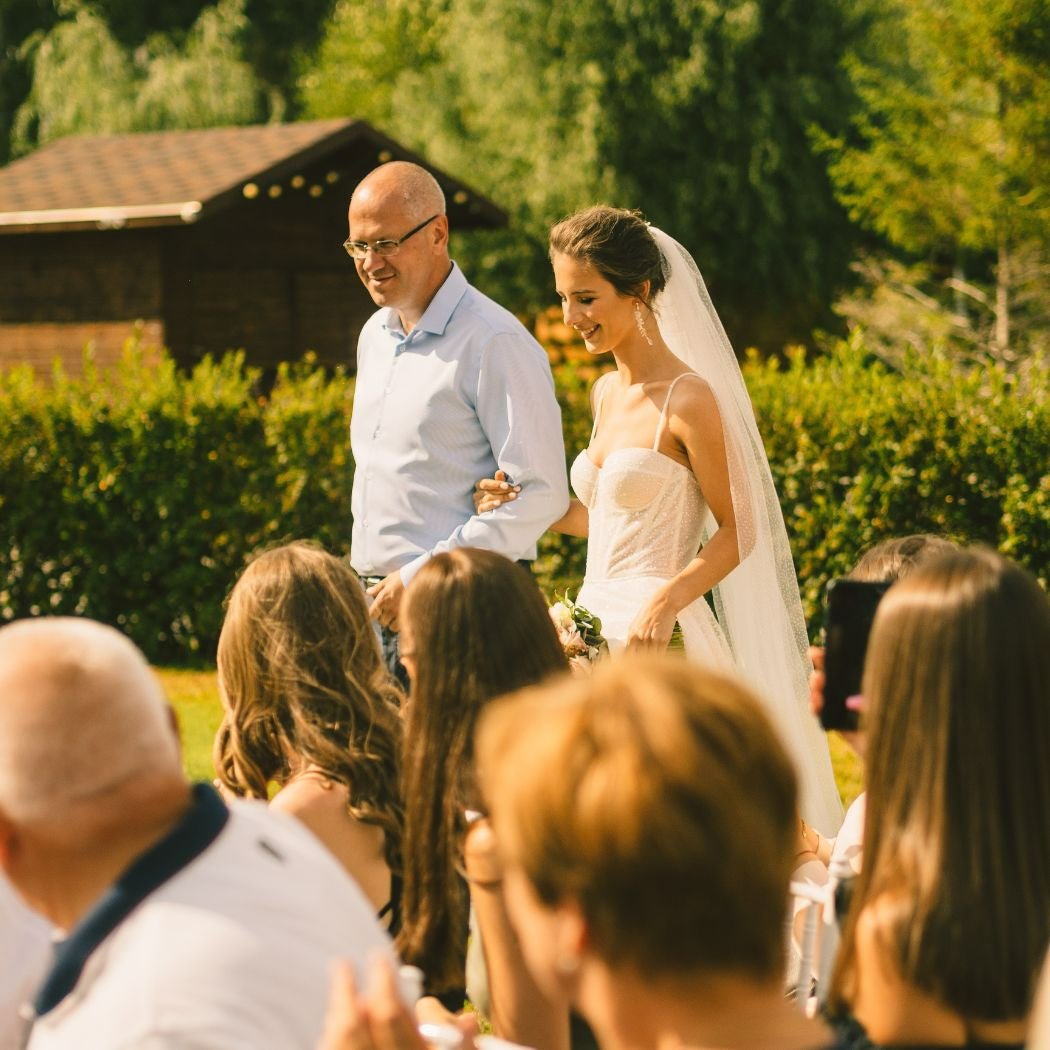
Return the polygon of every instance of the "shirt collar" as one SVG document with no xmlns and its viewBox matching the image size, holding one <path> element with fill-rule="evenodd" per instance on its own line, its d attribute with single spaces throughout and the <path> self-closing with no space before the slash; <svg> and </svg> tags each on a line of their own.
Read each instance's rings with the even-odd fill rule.
<svg viewBox="0 0 1050 1050">
<path fill-rule="evenodd" d="M 468 288 L 468 282 L 457 264 L 453 262 L 450 272 L 435 294 L 413 331 L 423 331 L 433 335 L 442 336 L 455 310 Z M 388 308 L 383 323 L 384 327 L 395 332 L 404 332 L 396 309 Z"/>
<path fill-rule="evenodd" d="M 210 785 L 198 784 L 193 787 L 192 803 L 187 813 L 169 833 L 135 860 L 57 947 L 52 968 L 39 989 L 34 1006 L 35 1016 L 41 1016 L 51 1011 L 73 990 L 90 956 L 99 946 L 145 898 L 183 869 L 213 843 L 227 822 L 229 815 L 227 808 Z"/>
</svg>

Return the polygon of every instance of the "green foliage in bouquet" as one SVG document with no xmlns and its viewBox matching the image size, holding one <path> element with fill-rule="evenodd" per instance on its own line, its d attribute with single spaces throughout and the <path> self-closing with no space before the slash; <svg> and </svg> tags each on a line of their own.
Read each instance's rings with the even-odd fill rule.
<svg viewBox="0 0 1050 1050">
<path fill-rule="evenodd" d="M 571 663 L 581 660 L 587 663 L 596 659 L 609 647 L 602 633 L 601 620 L 587 609 L 570 598 L 568 589 L 563 596 L 551 605 L 549 611 L 564 650 Z"/>
</svg>

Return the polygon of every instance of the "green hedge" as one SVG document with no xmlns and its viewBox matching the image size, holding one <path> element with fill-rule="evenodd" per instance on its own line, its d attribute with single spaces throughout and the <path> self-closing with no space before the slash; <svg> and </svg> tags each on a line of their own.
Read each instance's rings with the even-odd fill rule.
<svg viewBox="0 0 1050 1050">
<path fill-rule="evenodd" d="M 809 622 L 816 623 L 824 580 L 848 570 L 860 552 L 884 538 L 928 531 L 963 542 L 978 542 L 996 547 L 1033 570 L 1045 587 L 1050 576 L 1050 361 L 1034 362 L 1022 378 L 995 367 L 962 370 L 936 353 L 910 363 L 902 374 L 887 369 L 867 356 L 859 335 L 830 354 L 809 360 L 800 352 L 790 356 L 786 369 L 773 362 L 747 361 L 745 373 L 783 507 Z"/>
<path fill-rule="evenodd" d="M 259 376 L 236 353 L 181 374 L 168 359 L 150 363 L 132 347 L 116 370 L 38 382 L 26 368 L 0 375 L 0 620 L 46 612 L 88 615 L 123 627 L 156 662 L 211 659 L 220 619 L 222 598 L 252 550 L 293 537 L 314 537 L 338 552 L 349 547 L 351 464 L 347 440 L 353 381 L 306 364 L 282 368 L 268 398 L 256 393 Z M 860 551 L 883 538 L 922 530 L 994 545 L 1028 566 L 1046 583 L 1050 569 L 1050 365 L 1035 363 L 1021 381 L 995 368 L 962 373 L 935 356 L 898 375 L 870 359 L 859 338 L 813 360 L 794 354 L 785 365 L 750 358 L 744 368 L 788 523 L 808 618 L 816 624 L 823 581 L 848 569 Z M 548 534 L 543 540 L 536 570 L 547 593 L 578 587 L 583 572 L 584 544 Z M 590 424 L 586 382 L 569 363 L 556 368 L 569 460 L 587 443 Z"/>
<path fill-rule="evenodd" d="M 348 548 L 350 519 L 348 427 L 353 384 L 342 374 L 330 379 L 309 364 L 280 370 L 270 398 L 257 396 L 258 372 L 244 367 L 241 354 L 230 354 L 218 363 L 206 359 L 186 376 L 168 358 L 148 360 L 131 346 L 117 368 L 100 373 L 87 360 L 84 376 L 73 380 L 58 370 L 51 381 L 36 380 L 27 368 L 0 376 L 0 620 L 45 613 L 86 615 L 122 627 L 154 661 L 211 659 L 221 619 L 223 598 L 247 555 L 260 546 L 297 536 L 313 536 L 337 550 Z"/>
</svg>

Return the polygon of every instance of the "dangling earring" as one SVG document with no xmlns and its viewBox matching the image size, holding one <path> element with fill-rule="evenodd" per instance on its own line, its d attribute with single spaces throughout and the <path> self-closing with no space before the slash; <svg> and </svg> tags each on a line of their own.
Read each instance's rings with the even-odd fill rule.
<svg viewBox="0 0 1050 1050">
<path fill-rule="evenodd" d="M 641 335 L 650 346 L 654 345 L 653 340 L 648 333 L 641 307 L 640 301 L 636 299 L 634 306 L 634 312 L 636 325 Z"/>
</svg>

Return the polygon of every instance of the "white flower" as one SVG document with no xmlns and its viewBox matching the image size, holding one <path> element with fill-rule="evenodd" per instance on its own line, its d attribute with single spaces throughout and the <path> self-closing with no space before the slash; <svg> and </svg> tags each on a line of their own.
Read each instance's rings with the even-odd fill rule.
<svg viewBox="0 0 1050 1050">
<path fill-rule="evenodd" d="M 564 602 L 559 601 L 548 608 L 552 620 L 560 632 L 569 630 L 574 627 L 574 622 L 571 610 L 566 606 Z"/>
</svg>

